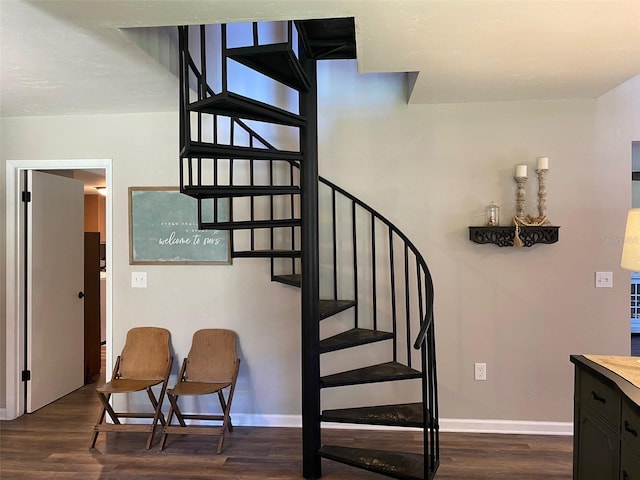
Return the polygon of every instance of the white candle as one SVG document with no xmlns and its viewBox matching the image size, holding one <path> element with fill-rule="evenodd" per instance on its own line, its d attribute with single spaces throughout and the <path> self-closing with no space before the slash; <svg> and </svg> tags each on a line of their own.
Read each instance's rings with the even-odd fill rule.
<svg viewBox="0 0 640 480">
<path fill-rule="evenodd" d="M 537 160 L 537 170 L 547 170 L 549 169 L 548 162 L 548 157 L 538 157 Z"/>
<path fill-rule="evenodd" d="M 527 176 L 527 166 L 525 165 L 518 165 L 516 166 L 515 177 L 522 178 L 526 178 Z"/>
</svg>

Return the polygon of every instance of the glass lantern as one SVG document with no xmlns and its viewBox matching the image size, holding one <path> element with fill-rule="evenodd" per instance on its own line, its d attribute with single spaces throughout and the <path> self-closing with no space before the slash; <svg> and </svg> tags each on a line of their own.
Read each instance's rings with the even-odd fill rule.
<svg viewBox="0 0 640 480">
<path fill-rule="evenodd" d="M 499 221 L 500 207 L 493 202 L 488 206 L 487 206 L 485 210 L 486 216 L 486 226 L 499 226 Z"/>
</svg>

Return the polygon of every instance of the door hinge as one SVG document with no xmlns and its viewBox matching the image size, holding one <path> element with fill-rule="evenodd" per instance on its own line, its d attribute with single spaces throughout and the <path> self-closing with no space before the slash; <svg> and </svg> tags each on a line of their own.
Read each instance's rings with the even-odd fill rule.
<svg viewBox="0 0 640 480">
<path fill-rule="evenodd" d="M 30 381 L 31 379 L 31 371 L 29 370 L 23 370 L 22 373 L 22 381 Z"/>
<path fill-rule="evenodd" d="M 22 194 L 22 202 L 29 203 L 31 200 L 31 192 L 27 191 L 23 191 Z"/>
</svg>

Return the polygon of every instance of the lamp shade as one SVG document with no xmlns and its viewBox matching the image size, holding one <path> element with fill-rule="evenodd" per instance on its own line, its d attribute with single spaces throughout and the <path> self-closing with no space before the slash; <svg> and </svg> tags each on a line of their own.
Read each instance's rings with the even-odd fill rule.
<svg viewBox="0 0 640 480">
<path fill-rule="evenodd" d="M 640 271 L 640 208 L 638 208 L 629 210 L 627 219 L 622 254 L 621 267 L 626 270 L 635 271 Z"/>
</svg>

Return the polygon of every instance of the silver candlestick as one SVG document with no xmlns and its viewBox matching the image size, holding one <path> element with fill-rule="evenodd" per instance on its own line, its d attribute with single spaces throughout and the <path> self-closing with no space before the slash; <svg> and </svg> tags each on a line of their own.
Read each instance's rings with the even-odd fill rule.
<svg viewBox="0 0 640 480">
<path fill-rule="evenodd" d="M 514 178 L 517 184 L 516 203 L 516 216 L 520 218 L 525 218 L 525 185 L 527 181 L 527 177 L 516 176 Z"/>
</svg>

